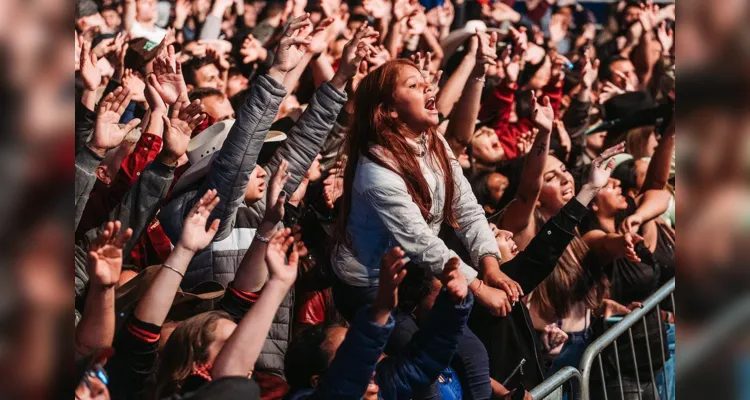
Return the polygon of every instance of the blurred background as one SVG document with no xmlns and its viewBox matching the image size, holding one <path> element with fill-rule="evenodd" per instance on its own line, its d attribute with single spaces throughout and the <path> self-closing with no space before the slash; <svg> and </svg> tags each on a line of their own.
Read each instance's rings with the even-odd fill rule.
<svg viewBox="0 0 750 400">
<path fill-rule="evenodd" d="M 678 245 L 677 334 L 677 393 L 681 399 L 750 399 L 750 37 L 750 4 L 740 0 L 709 1 L 683 0 L 678 1 L 679 27 L 676 31 L 678 89 L 677 114 Z M 0 119 L 2 123 L 0 158 L 0 263 L 0 398 L 70 398 L 70 393 L 59 393 L 60 379 L 66 368 L 72 368 L 73 293 L 72 244 L 72 191 L 74 169 L 73 40 L 73 2 L 52 0 L 2 0 L 0 6 Z"/>
</svg>

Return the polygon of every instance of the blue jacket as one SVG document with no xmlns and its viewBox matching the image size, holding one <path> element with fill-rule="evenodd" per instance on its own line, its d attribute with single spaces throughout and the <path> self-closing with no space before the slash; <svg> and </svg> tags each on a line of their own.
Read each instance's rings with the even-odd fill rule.
<svg viewBox="0 0 750 400">
<path fill-rule="evenodd" d="M 401 352 L 397 356 L 387 357 L 378 362 L 396 322 L 391 316 L 383 327 L 370 321 L 370 306 L 360 309 L 328 369 L 315 390 L 304 393 L 297 393 L 289 398 L 328 399 L 360 399 L 365 392 L 375 371 L 375 382 L 379 385 L 380 393 L 379 397 L 385 399 L 410 399 L 414 391 L 429 386 L 445 369 L 452 359 L 464 329 L 473 304 L 473 297 L 470 292 L 462 304 L 456 305 L 446 291 L 442 289 L 426 322 Z"/>
</svg>

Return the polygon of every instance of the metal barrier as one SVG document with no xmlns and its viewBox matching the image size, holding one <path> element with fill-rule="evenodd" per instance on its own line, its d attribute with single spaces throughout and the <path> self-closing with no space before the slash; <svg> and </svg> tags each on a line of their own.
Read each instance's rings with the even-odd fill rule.
<svg viewBox="0 0 750 400">
<path fill-rule="evenodd" d="M 632 328 L 638 321 L 643 321 L 644 333 L 648 337 L 646 315 L 655 309 L 658 315 L 661 315 L 660 303 L 668 297 L 671 297 L 672 310 L 675 310 L 674 294 L 675 284 L 674 277 L 643 302 L 643 307 L 633 311 L 605 332 L 591 344 L 587 348 L 582 356 L 579 369 L 581 374 L 581 393 L 584 400 L 592 399 L 592 393 L 590 381 L 595 359 L 599 361 L 599 371 L 602 381 L 602 388 L 604 392 L 604 399 L 608 400 L 607 388 L 601 354 L 608 346 L 614 343 L 616 365 L 621 398 L 625 399 L 618 346 L 616 340 L 627 332 L 629 336 L 630 344 L 633 360 L 636 361 Z M 667 356 L 664 351 L 663 334 L 663 324 L 659 324 L 662 361 L 666 364 Z M 654 398 L 658 398 L 656 391 L 656 381 L 653 368 L 650 368 L 651 389 L 654 393 Z M 642 398 L 640 379 L 635 368 L 635 379 L 639 398 Z M 649 364 L 653 365 L 650 346 L 646 346 Z M 666 372 L 662 369 L 666 381 Z"/>
<path fill-rule="evenodd" d="M 582 394 L 581 389 L 582 377 L 579 371 L 573 367 L 568 366 L 561 369 L 533 389 L 529 392 L 534 400 L 541 400 L 552 393 L 557 389 L 567 382 L 571 380 L 573 381 L 573 388 L 574 400 L 582 400 Z"/>
</svg>

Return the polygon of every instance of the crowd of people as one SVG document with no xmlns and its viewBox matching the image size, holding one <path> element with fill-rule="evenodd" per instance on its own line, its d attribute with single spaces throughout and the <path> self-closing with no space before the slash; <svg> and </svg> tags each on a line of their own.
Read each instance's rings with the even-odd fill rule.
<svg viewBox="0 0 750 400">
<path fill-rule="evenodd" d="M 674 5 L 638 0 L 615 1 L 597 9 L 564 0 L 77 0 L 75 20 L 76 113 L 75 118 L 75 370 L 66 378 L 78 399 L 306 399 L 530 399 L 528 391 L 565 366 L 577 367 L 584 350 L 605 328 L 633 310 L 675 274 Z M 643 372 L 643 359 L 618 359 L 617 368 L 602 364 L 602 389 L 633 398 L 673 399 L 674 325 L 668 312 L 652 314 L 669 361 L 644 366 L 659 373 L 655 386 Z M 569 396 L 570 387 L 561 387 L 557 398 Z"/>
</svg>

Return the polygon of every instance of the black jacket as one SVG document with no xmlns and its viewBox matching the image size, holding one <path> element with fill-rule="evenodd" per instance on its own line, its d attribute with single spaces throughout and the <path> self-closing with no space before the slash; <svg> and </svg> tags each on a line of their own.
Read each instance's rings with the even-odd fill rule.
<svg viewBox="0 0 750 400">
<path fill-rule="evenodd" d="M 490 360 L 490 376 L 501 384 L 511 377 L 506 387 L 510 389 L 523 385 L 525 389 L 531 389 L 545 380 L 538 355 L 542 347 L 537 338 L 527 308 L 520 302 L 513 306 L 511 314 L 503 318 L 492 316 L 485 307 L 474 307 L 468 326 L 480 339 L 487 349 Z M 520 284 L 524 293 L 528 294 L 540 284 L 553 270 L 568 245 L 575 235 L 575 228 L 589 210 L 573 197 L 557 215 L 547 221 L 525 249 L 513 259 L 501 265 L 501 270 L 511 278 Z M 526 363 L 514 373 L 523 358 Z"/>
</svg>

